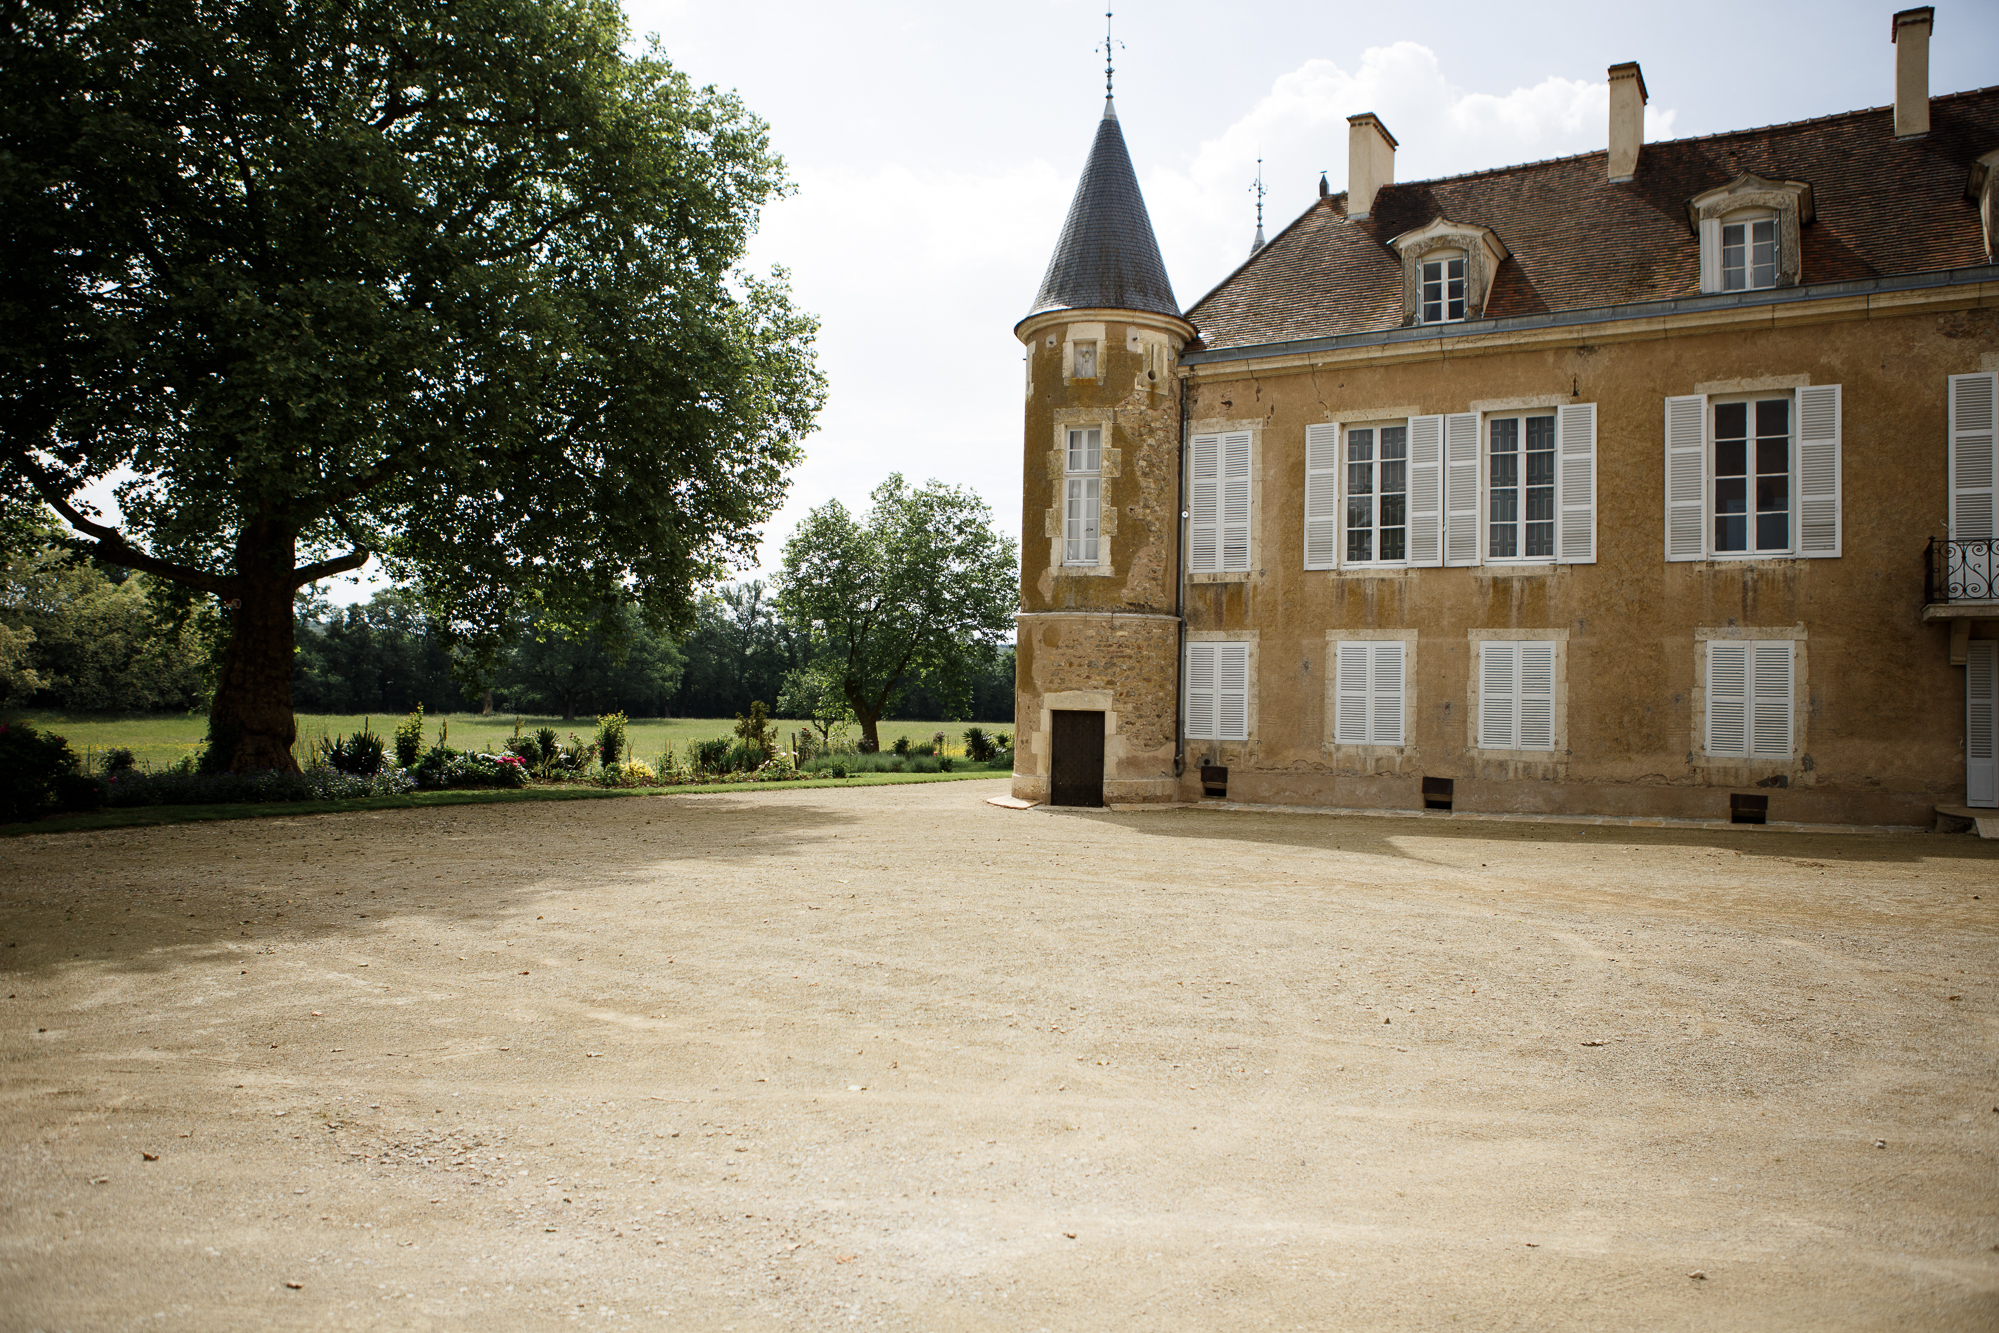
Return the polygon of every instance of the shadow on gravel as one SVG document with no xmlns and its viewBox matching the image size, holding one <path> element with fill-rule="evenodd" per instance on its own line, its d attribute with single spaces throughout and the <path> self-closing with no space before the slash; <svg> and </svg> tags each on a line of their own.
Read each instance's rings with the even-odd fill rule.
<svg viewBox="0 0 1999 1333">
<path fill-rule="evenodd" d="M 1469 821 L 1195 809 L 1136 813 L 1063 811 L 1064 817 L 1111 824 L 1151 836 L 1285 846 L 1424 860 L 1404 844 L 1417 839 L 1449 843 L 1603 845 L 1721 850 L 1752 857 L 1820 862 L 1829 866 L 1875 863 L 1912 863 L 1927 860 L 1986 861 L 1999 864 L 1999 843 L 1963 835 L 1916 833 L 1803 833 L 1763 828 L 1723 830 Z"/>
<path fill-rule="evenodd" d="M 691 801 L 615 801 L 395 810 L 238 823 L 103 830 L 36 847 L 16 842 L 0 851 L 0 974 L 16 976 L 82 963 L 133 973 L 159 972 L 197 959 L 252 956 L 260 948 L 342 937 L 358 950 L 375 947 L 409 918 L 440 919 L 470 930 L 513 929 L 522 913 L 532 925 L 535 904 L 676 863 L 747 863 L 772 855 L 821 856 L 859 817 L 818 806 L 710 796 Z"/>
</svg>

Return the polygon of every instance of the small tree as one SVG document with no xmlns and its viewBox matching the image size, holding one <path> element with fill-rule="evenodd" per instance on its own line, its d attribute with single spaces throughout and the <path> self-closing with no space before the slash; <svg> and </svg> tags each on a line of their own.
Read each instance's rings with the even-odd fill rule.
<svg viewBox="0 0 1999 1333">
<path fill-rule="evenodd" d="M 879 750 L 878 723 L 903 689 L 920 677 L 930 682 L 946 706 L 963 711 L 972 675 L 991 641 L 1010 630 L 1018 604 L 1016 548 L 994 530 L 990 508 L 973 492 L 933 480 L 912 491 L 900 474 L 893 474 L 872 492 L 873 509 L 858 521 L 837 500 L 810 511 L 786 545 L 779 579 L 780 604 L 793 620 L 814 630 L 826 646 L 821 661 L 840 681 L 843 694 L 862 727 L 864 750 Z"/>
<path fill-rule="evenodd" d="M 819 750 L 829 751 L 833 748 L 835 732 L 843 733 L 853 720 L 853 710 L 847 699 L 841 675 L 824 661 L 791 671 L 787 677 L 779 702 L 781 715 L 802 719 L 819 735 Z"/>
<path fill-rule="evenodd" d="M 735 733 L 745 746 L 758 752 L 763 759 L 768 760 L 776 749 L 775 729 L 770 720 L 766 706 L 762 701 L 752 701 L 748 715 L 738 714 Z"/>
</svg>

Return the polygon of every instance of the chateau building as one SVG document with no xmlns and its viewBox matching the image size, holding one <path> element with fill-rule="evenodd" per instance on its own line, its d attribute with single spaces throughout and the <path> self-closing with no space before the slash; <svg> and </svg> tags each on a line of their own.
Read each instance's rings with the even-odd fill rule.
<svg viewBox="0 0 1999 1333">
<path fill-rule="evenodd" d="M 1043 284 L 1018 333 L 1026 350 L 1025 475 L 1014 795 L 1065 804 L 1229 800 L 1342 808 L 1439 809 L 1927 825 L 1937 805 L 1999 806 L 1999 590 L 1994 586 L 1995 404 L 1999 402 L 1999 267 L 1994 266 L 1999 88 L 1929 97 L 1930 8 L 1893 16 L 1894 104 L 1815 120 L 1668 142 L 1641 142 L 1646 87 L 1637 64 L 1611 67 L 1608 150 L 1436 180 L 1397 182 L 1395 137 L 1374 114 L 1351 117 L 1347 190 L 1330 190 L 1192 306 L 1175 300 L 1110 99 Z"/>
</svg>

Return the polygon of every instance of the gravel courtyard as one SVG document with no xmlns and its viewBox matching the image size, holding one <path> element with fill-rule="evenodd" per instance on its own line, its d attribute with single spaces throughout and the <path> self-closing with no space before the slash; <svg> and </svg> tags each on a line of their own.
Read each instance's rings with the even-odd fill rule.
<svg viewBox="0 0 1999 1333">
<path fill-rule="evenodd" d="M 1715 832 L 1189 810 L 1128 814 L 1004 810 L 983 803 L 1003 782 L 413 810 L 11 839 L 1 844 L 0 1328 L 25 1329 L 522 1328 L 1042 1330 L 1429 1329 L 1991 1329 L 1999 1325 L 1999 845 L 1964 836 Z"/>
</svg>

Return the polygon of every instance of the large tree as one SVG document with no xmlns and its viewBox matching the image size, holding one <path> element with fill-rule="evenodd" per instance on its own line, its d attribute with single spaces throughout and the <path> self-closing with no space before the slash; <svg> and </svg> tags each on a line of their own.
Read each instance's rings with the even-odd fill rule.
<svg viewBox="0 0 1999 1333">
<path fill-rule="evenodd" d="M 780 607 L 797 623 L 809 626 L 822 647 L 819 661 L 835 674 L 862 728 L 864 749 L 879 749 L 878 721 L 892 708 L 899 693 L 922 679 L 945 707 L 961 713 L 969 701 L 971 679 L 997 639 L 1010 631 L 1018 602 L 1018 563 L 1015 545 L 994 531 L 990 509 L 973 491 L 933 481 L 912 490 L 900 474 L 893 474 L 872 493 L 873 508 L 859 520 L 837 500 L 811 510 L 786 544 L 778 582 Z"/>
<path fill-rule="evenodd" d="M 633 55 L 612 0 L 19 0 L 0 9 L 0 272 L 0 487 L 56 508 L 86 553 L 213 596 L 226 607 L 228 639 L 210 717 L 210 760 L 236 769 L 290 767 L 294 591 L 378 558 L 392 577 L 417 582 L 457 635 L 493 634 L 524 611 L 567 626 L 614 625 L 635 602 L 656 622 L 684 624 L 694 588 L 748 559 L 823 398 L 810 319 L 791 309 L 781 272 L 761 280 L 739 266 L 762 205 L 788 188 L 763 126 L 733 96 L 692 86 L 654 47 Z M 114 527 L 81 496 L 113 480 L 123 518 Z"/>
</svg>

